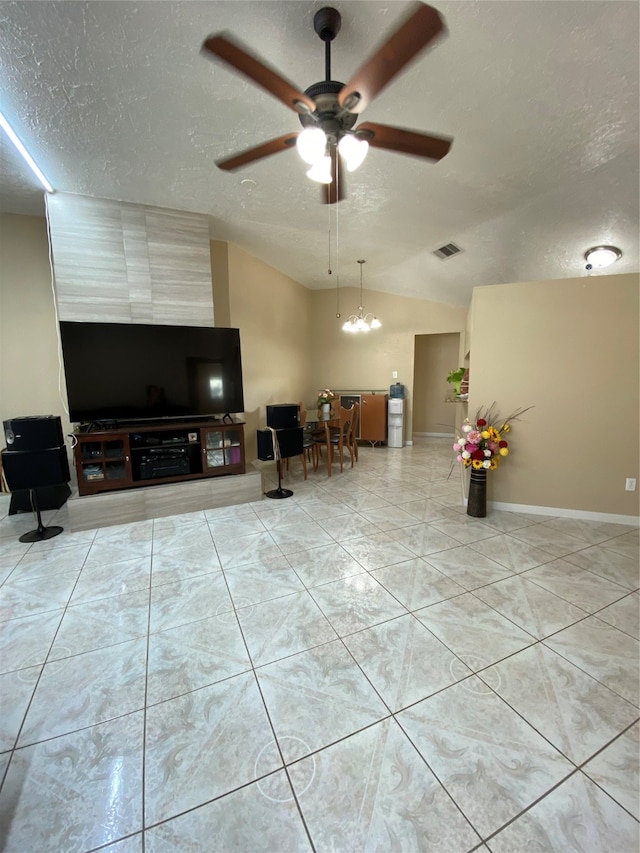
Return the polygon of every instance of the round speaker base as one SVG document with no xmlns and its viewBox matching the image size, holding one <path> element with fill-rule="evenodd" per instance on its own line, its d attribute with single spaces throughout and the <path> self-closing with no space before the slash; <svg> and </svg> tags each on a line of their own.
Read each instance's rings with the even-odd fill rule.
<svg viewBox="0 0 640 853">
<path fill-rule="evenodd" d="M 276 499 L 281 499 L 291 497 L 294 493 L 288 489 L 284 489 L 279 487 L 279 488 L 266 492 L 265 491 L 265 496 L 269 498 Z"/>
<path fill-rule="evenodd" d="M 37 529 L 24 534 L 18 538 L 20 542 L 31 543 L 48 540 L 53 538 L 63 532 L 64 527 L 58 526 L 52 526 Z"/>
</svg>

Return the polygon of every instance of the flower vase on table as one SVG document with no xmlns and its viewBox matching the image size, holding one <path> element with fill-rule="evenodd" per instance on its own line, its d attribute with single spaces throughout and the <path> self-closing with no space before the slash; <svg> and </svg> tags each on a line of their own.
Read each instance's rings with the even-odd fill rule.
<svg viewBox="0 0 640 853">
<path fill-rule="evenodd" d="M 471 468 L 469 491 L 467 503 L 467 515 L 481 519 L 487 516 L 487 472 L 496 469 L 500 463 L 509 453 L 509 445 L 504 435 L 510 432 L 510 421 L 516 420 L 531 407 L 516 411 L 502 421 L 498 413 L 493 411 L 493 405 L 485 411 L 479 410 L 472 423 L 467 417 L 461 427 L 462 435 L 457 437 L 453 447 L 457 454 L 457 460 L 466 467 Z"/>
<path fill-rule="evenodd" d="M 324 419 L 327 419 L 330 413 L 332 402 L 336 399 L 336 395 L 329 389 L 327 388 L 318 392 L 318 415 Z"/>
</svg>

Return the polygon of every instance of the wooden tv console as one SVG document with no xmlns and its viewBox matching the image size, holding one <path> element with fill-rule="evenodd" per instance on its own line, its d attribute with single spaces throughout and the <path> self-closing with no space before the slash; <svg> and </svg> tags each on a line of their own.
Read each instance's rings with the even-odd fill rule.
<svg viewBox="0 0 640 853">
<path fill-rule="evenodd" d="M 219 476 L 245 473 L 244 422 L 226 417 L 225 420 L 199 419 L 139 424 L 120 424 L 112 429 L 81 429 L 75 432 L 76 443 L 74 449 L 79 495 L 92 495 L 109 491 L 194 480 Z"/>
</svg>

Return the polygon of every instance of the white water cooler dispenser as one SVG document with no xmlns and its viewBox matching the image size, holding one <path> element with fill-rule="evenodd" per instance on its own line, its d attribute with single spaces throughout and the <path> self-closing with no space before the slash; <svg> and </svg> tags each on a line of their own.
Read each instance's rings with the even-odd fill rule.
<svg viewBox="0 0 640 853">
<path fill-rule="evenodd" d="M 390 398 L 388 401 L 388 438 L 387 443 L 388 447 L 401 448 L 404 444 L 403 436 L 404 432 L 404 426 L 403 422 L 404 416 L 404 399 L 400 398 Z"/>
</svg>

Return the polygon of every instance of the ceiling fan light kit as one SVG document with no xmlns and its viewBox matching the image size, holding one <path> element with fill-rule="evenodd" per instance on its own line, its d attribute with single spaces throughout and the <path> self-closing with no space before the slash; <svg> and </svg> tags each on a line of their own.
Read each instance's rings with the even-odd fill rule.
<svg viewBox="0 0 640 853">
<path fill-rule="evenodd" d="M 346 134 L 339 140 L 338 147 L 338 152 L 345 160 L 347 171 L 352 172 L 356 170 L 364 161 L 368 152 L 369 144 L 367 140 L 356 136 L 352 134 Z"/>
<path fill-rule="evenodd" d="M 306 173 L 309 178 L 321 184 L 330 184 L 333 180 L 331 169 L 332 164 L 330 156 L 323 156 L 317 160 Z"/>
<path fill-rule="evenodd" d="M 212 35 L 204 41 L 201 52 L 225 63 L 271 94 L 296 113 L 303 128 L 298 134 L 287 134 L 216 162 L 219 168 L 231 171 L 292 147 L 293 140 L 301 157 L 312 168 L 307 171 L 308 177 L 323 184 L 322 202 L 332 204 L 344 197 L 343 167 L 351 173 L 362 164 L 370 146 L 434 161 L 442 159 L 449 151 L 453 139 L 369 122 L 355 127 L 361 112 L 414 58 L 445 32 L 444 23 L 435 9 L 421 2 L 415 2 L 406 18 L 369 59 L 362 64 L 347 84 L 331 79 L 331 43 L 341 29 L 341 14 L 333 7 L 320 8 L 314 15 L 314 30 L 325 45 L 325 80 L 313 84 L 302 92 L 262 62 L 222 34 Z M 327 185 L 338 183 L 338 190 L 330 190 Z"/>
<path fill-rule="evenodd" d="M 327 140 L 323 131 L 317 127 L 307 127 L 297 135 L 296 146 L 299 154 L 303 161 L 312 166 L 319 160 L 325 156 Z"/>
</svg>

